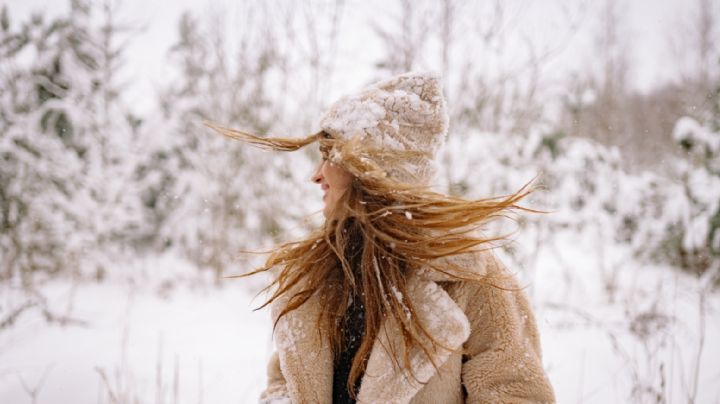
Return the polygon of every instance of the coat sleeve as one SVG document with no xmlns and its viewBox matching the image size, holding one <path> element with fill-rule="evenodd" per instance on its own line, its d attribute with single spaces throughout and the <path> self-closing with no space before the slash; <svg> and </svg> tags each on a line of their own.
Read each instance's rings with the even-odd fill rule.
<svg viewBox="0 0 720 404">
<path fill-rule="evenodd" d="M 279 356 L 276 350 L 270 358 L 267 368 L 267 376 L 268 380 L 266 389 L 261 394 L 259 402 L 261 404 L 288 404 L 291 402 L 284 377 L 280 368 Z"/>
<path fill-rule="evenodd" d="M 471 326 L 471 334 L 464 347 L 462 378 L 467 403 L 554 403 L 555 399 L 553 390 L 542 366 L 539 335 L 535 319 L 526 296 L 515 280 L 491 253 L 486 263 L 487 274 L 484 282 L 473 282 L 467 286 L 467 313 Z"/>
</svg>

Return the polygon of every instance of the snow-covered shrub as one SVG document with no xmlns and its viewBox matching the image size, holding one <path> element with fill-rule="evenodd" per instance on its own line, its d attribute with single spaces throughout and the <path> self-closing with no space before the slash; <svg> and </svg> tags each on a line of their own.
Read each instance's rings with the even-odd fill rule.
<svg viewBox="0 0 720 404">
<path fill-rule="evenodd" d="M 718 148 L 720 136 L 683 117 L 678 124 L 674 136 L 678 143 L 688 148 L 690 159 L 668 158 L 679 178 L 672 178 L 653 172 L 630 173 L 621 168 L 621 157 L 618 151 L 584 139 L 559 137 L 555 135 L 543 136 L 533 163 L 539 165 L 545 174 L 545 183 L 547 187 L 548 203 L 556 213 L 547 218 L 540 218 L 561 227 L 572 226 L 579 232 L 593 224 L 604 235 L 596 241 L 606 243 L 614 242 L 627 245 L 637 257 L 670 264 L 695 273 L 700 273 L 718 266 L 720 183 L 718 172 Z"/>
<path fill-rule="evenodd" d="M 678 236 L 680 244 L 676 246 L 683 266 L 694 272 L 701 273 L 707 270 L 720 271 L 720 132 L 702 125 L 690 117 L 683 117 L 677 122 L 672 136 L 688 157 L 675 162 L 675 170 L 681 180 L 682 194 L 685 199 L 685 213 L 679 222 L 680 230 Z"/>
<path fill-rule="evenodd" d="M 531 196 L 525 204 L 550 212 L 545 215 L 525 215 L 519 222 L 524 227 L 521 233 L 541 233 L 548 237 L 558 230 L 575 232 L 580 237 L 591 237 L 599 247 L 615 243 L 625 245 L 637 258 L 666 263 L 697 273 L 718 267 L 720 244 L 720 177 L 717 172 L 719 135 L 685 119 L 679 122 L 674 136 L 682 146 L 689 147 L 690 159 L 671 159 L 679 179 L 666 177 L 654 172 L 629 173 L 622 168 L 622 157 L 617 148 L 610 148 L 588 139 L 566 136 L 559 132 L 532 132 L 526 136 L 479 133 L 449 138 L 445 151 L 447 185 L 450 192 L 473 197 L 481 197 L 512 192 L 539 173 L 542 189 Z M 517 260 L 532 255 L 531 251 L 509 250 Z M 520 243 L 513 248 L 533 249 Z"/>
<path fill-rule="evenodd" d="M 701 125 L 691 118 L 685 117 L 677 121 L 672 137 L 685 153 L 685 157 L 670 158 L 669 163 L 673 173 L 671 177 L 647 172 L 637 175 L 627 175 L 618 194 L 622 196 L 623 204 L 618 212 L 617 225 L 619 241 L 629 243 L 638 256 L 657 262 L 667 263 L 696 274 L 701 274 L 710 270 L 712 274 L 720 268 L 720 181 L 720 135 Z"/>
</svg>

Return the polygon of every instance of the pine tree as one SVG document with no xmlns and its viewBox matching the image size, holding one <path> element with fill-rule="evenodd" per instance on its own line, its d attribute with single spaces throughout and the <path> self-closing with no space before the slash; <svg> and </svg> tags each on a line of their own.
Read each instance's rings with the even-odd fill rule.
<svg viewBox="0 0 720 404">
<path fill-rule="evenodd" d="M 119 95 L 112 83 L 114 70 L 121 53 L 111 48 L 114 32 L 109 24 L 101 30 L 91 24 L 93 9 L 89 2 L 71 1 L 70 14 L 47 20 L 41 15 L 34 15 L 17 30 L 13 30 L 6 10 L 2 10 L 0 46 L 2 76 L 0 85 L 4 90 L 0 99 L 0 153 L 2 164 L 0 171 L 0 202 L 2 225 L 0 240 L 4 279 L 20 276 L 25 284 L 32 283 L 34 274 L 79 273 L 102 274 L 120 242 L 133 237 L 141 222 L 139 203 L 128 181 L 133 161 L 125 159 L 130 143 L 131 126 L 119 105 Z"/>
</svg>

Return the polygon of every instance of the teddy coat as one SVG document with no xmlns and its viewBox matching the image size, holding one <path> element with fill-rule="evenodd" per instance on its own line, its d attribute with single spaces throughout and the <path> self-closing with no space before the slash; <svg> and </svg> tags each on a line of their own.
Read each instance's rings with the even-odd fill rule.
<svg viewBox="0 0 720 404">
<path fill-rule="evenodd" d="M 536 322 L 527 299 L 512 276 L 498 277 L 506 271 L 490 250 L 442 258 L 481 275 L 489 282 L 466 281 L 424 268 L 408 275 L 407 293 L 403 298 L 411 299 L 419 320 L 442 346 L 432 351 L 432 359 L 438 367 L 419 349 L 412 348 L 410 362 L 415 378 L 398 367 L 388 352 L 397 351 L 401 344 L 400 326 L 390 317 L 385 318 L 369 355 L 357 398 L 357 403 L 425 403 L 429 404 L 474 403 L 554 403 L 554 393 L 542 366 L 540 344 Z M 300 307 L 282 317 L 275 329 L 276 350 L 268 363 L 268 386 L 261 395 L 261 402 L 271 402 L 275 399 L 289 398 L 292 403 L 332 403 L 333 361 L 331 348 L 316 329 L 316 319 L 323 308 L 316 294 Z M 280 298 L 272 306 L 272 316 L 274 321 L 287 300 Z M 504 290 L 491 286 L 490 281 Z"/>
</svg>

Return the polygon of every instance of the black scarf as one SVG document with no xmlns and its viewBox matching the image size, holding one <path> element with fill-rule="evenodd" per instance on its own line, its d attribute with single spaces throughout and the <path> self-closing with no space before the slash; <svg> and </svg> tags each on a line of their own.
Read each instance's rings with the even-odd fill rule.
<svg viewBox="0 0 720 404">
<path fill-rule="evenodd" d="M 343 346 L 335 363 L 333 382 L 333 403 L 340 404 L 353 403 L 357 401 L 351 398 L 347 388 L 347 382 L 349 378 L 352 362 L 361 344 L 365 329 L 364 306 L 360 295 L 351 295 L 351 299 L 344 317 L 340 323 L 343 337 Z M 359 269 L 362 253 L 362 236 L 359 229 L 355 228 L 354 223 L 350 220 L 346 228 L 351 232 L 346 252 L 346 257 L 352 268 L 356 284 L 362 285 L 362 280 L 359 273 Z M 355 383 L 355 391 L 357 394 L 362 379 L 362 374 Z"/>
</svg>

